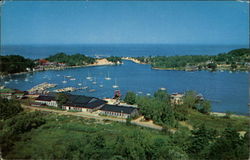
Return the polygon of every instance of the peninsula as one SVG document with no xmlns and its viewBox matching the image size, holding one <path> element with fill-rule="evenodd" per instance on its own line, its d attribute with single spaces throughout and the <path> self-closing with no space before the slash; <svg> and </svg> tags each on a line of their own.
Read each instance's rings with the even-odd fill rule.
<svg viewBox="0 0 250 160">
<path fill-rule="evenodd" d="M 149 64 L 151 65 L 153 69 L 172 70 L 183 70 L 187 71 L 204 70 L 208 70 L 212 71 L 219 70 L 243 71 L 248 71 L 250 68 L 250 49 L 248 48 L 241 48 L 243 49 L 239 49 L 233 50 L 227 53 L 224 53 L 216 55 L 196 55 L 174 56 L 156 56 L 144 57 L 122 58 L 127 60 L 131 60 L 136 63 L 145 64 Z"/>
</svg>

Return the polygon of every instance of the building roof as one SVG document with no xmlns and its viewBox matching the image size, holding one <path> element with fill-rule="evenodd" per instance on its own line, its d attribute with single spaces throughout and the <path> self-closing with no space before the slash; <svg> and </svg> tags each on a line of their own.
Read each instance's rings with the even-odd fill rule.
<svg viewBox="0 0 250 160">
<path fill-rule="evenodd" d="M 106 111 L 114 112 L 123 113 L 130 114 L 135 110 L 136 110 L 138 109 L 134 107 L 130 107 L 115 105 L 106 104 L 99 110 Z"/>
<path fill-rule="evenodd" d="M 39 97 L 38 97 L 34 100 L 45 101 L 53 101 L 51 100 L 55 101 L 55 97 L 53 96 L 43 95 L 39 95 Z"/>
<path fill-rule="evenodd" d="M 93 98 L 92 100 L 87 103 L 89 104 L 86 104 L 86 108 L 91 108 L 92 109 L 107 103 L 108 102 L 100 99 Z"/>
<path fill-rule="evenodd" d="M 74 95 L 68 94 L 68 99 L 67 104 L 72 104 L 72 105 L 76 104 L 74 105 L 78 104 L 82 104 L 86 105 L 89 101 L 92 101 L 90 100 L 94 98 L 90 97 L 89 97 L 81 95 Z"/>
<path fill-rule="evenodd" d="M 91 97 L 89 97 L 81 95 L 75 95 L 67 94 L 69 99 L 68 100 L 66 104 L 64 105 L 79 107 L 85 108 L 89 108 L 93 109 L 106 103 L 108 102 L 105 101 L 97 98 Z"/>
<path fill-rule="evenodd" d="M 8 88 L 2 88 L 4 89 L 0 89 L 0 93 L 13 93 L 16 92 L 12 89 Z"/>
</svg>

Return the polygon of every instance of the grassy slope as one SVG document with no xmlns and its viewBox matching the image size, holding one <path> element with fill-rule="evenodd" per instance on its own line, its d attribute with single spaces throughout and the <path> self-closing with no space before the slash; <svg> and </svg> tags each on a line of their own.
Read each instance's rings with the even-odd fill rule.
<svg viewBox="0 0 250 160">
<path fill-rule="evenodd" d="M 209 115 L 202 114 L 196 111 L 190 110 L 190 114 L 188 116 L 188 121 L 186 121 L 194 127 L 198 127 L 197 126 L 203 123 L 205 123 L 207 127 L 212 128 L 213 128 L 219 131 L 223 131 L 227 126 L 229 124 L 231 125 L 239 131 L 243 131 L 241 130 L 248 131 L 249 129 L 249 117 L 243 116 L 236 117 L 232 117 L 229 119 L 225 119 L 227 118 L 217 116 Z"/>
<path fill-rule="evenodd" d="M 58 155 L 63 155 L 66 149 L 65 147 L 72 143 L 75 144 L 85 140 L 87 136 L 91 135 L 92 136 L 99 134 L 103 135 L 105 139 L 106 145 L 111 147 L 115 142 L 117 135 L 122 135 L 128 138 L 130 134 L 140 134 L 142 130 L 142 133 L 150 137 L 158 138 L 162 138 L 168 141 L 168 136 L 162 134 L 162 132 L 157 131 L 143 128 L 135 126 L 128 126 L 124 124 L 120 123 L 112 122 L 104 122 L 96 121 L 92 119 L 87 119 L 79 118 L 71 116 L 58 116 L 54 114 L 51 114 L 46 117 L 47 123 L 40 127 L 24 134 L 21 141 L 15 143 L 15 147 L 13 149 L 8 155 L 7 157 L 11 159 L 15 158 L 22 159 L 33 158 L 52 159 Z M 32 155 L 32 157 L 29 156 Z"/>
</svg>

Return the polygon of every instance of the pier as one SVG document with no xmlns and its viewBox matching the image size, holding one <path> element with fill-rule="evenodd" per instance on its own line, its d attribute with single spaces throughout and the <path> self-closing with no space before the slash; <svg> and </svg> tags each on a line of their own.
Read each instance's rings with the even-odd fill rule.
<svg viewBox="0 0 250 160">
<path fill-rule="evenodd" d="M 58 84 L 53 84 L 45 82 L 43 83 L 42 83 L 38 85 L 35 86 L 29 90 L 27 91 L 30 93 L 41 93 L 45 91 L 50 88 L 56 87 L 57 85 Z"/>
</svg>

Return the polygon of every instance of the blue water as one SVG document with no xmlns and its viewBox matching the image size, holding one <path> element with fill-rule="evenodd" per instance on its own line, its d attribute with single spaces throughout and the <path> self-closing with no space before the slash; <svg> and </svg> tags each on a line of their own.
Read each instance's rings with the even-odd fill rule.
<svg viewBox="0 0 250 160">
<path fill-rule="evenodd" d="M 155 56 L 159 55 L 161 56 L 184 55 L 214 55 L 220 53 L 224 53 L 234 49 L 243 48 L 250 48 L 246 45 L 185 45 L 177 44 L 179 45 L 169 44 L 111 44 L 100 45 L 94 44 L 82 45 L 8 45 L 2 46 L 2 55 L 12 54 L 16 54 L 21 55 L 34 59 L 41 58 L 45 58 L 56 53 L 60 52 L 64 52 L 69 54 L 80 53 L 90 56 L 100 55 L 103 56 Z"/>
<path fill-rule="evenodd" d="M 72 92 L 75 94 L 80 94 L 89 96 L 93 96 L 101 98 L 108 97 L 112 97 L 115 89 L 111 88 L 117 78 L 117 84 L 123 95 L 128 91 L 133 91 L 139 94 L 145 95 L 148 93 L 153 94 L 153 92 L 162 87 L 167 88 L 169 93 L 178 92 L 184 92 L 188 90 L 194 90 L 204 95 L 204 97 L 212 101 L 212 111 L 223 112 L 229 111 L 244 114 L 248 114 L 248 82 L 249 74 L 245 72 L 238 72 L 230 73 L 226 71 L 224 72 L 217 72 L 199 71 L 195 72 L 175 71 L 168 71 L 151 69 L 150 65 L 141 65 L 128 61 L 124 61 L 124 64 L 119 66 L 107 66 L 91 67 L 71 69 L 56 71 L 50 71 L 38 72 L 31 74 L 17 75 L 11 76 L 12 82 L 9 77 L 4 79 L 0 82 L 2 86 L 6 80 L 10 84 L 4 84 L 11 88 L 15 88 L 23 90 L 27 90 L 38 84 L 44 82 L 55 83 L 59 85 L 55 88 L 61 88 L 69 86 L 77 86 L 78 83 L 83 83 L 92 89 L 96 89 L 96 92 L 80 91 Z M 69 82 L 65 84 L 61 82 L 65 79 L 62 77 L 67 75 L 71 75 L 77 79 L 74 81 L 66 80 Z M 96 77 L 97 85 L 92 84 L 86 77 L 89 72 L 91 76 Z M 108 72 L 112 80 L 108 81 L 103 79 Z M 103 88 L 99 88 L 99 84 L 104 84 Z M 28 82 L 24 81 L 26 77 L 29 81 Z M 16 83 L 15 80 L 19 80 Z"/>
</svg>

